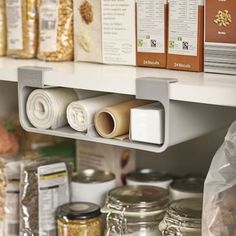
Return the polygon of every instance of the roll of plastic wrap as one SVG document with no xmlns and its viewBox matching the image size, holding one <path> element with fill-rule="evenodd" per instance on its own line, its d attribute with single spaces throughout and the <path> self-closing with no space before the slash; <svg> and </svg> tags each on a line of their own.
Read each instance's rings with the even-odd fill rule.
<svg viewBox="0 0 236 236">
<path fill-rule="evenodd" d="M 95 125 L 96 129 L 100 136 L 104 137 L 105 138 L 113 138 L 122 135 L 127 134 L 129 131 L 130 119 L 130 109 L 136 107 L 142 106 L 151 103 L 150 101 L 140 100 L 133 100 L 113 106 L 104 108 L 97 112 L 95 116 Z"/>
<path fill-rule="evenodd" d="M 55 129 L 63 126 L 67 124 L 66 113 L 66 109 L 69 104 L 73 101 L 77 100 L 76 92 L 72 89 L 62 88 L 49 88 L 47 89 L 36 89 L 29 95 L 26 106 L 26 112 L 29 120 L 34 127 L 44 129 L 48 129 L 50 128 Z"/>
<path fill-rule="evenodd" d="M 93 125 L 94 117 L 97 111 L 107 106 L 109 106 L 130 100 L 132 98 L 131 96 L 114 94 L 108 94 L 102 96 L 94 97 L 79 101 L 75 101 L 70 104 L 67 109 L 67 119 L 70 126 L 74 129 L 81 132 L 85 132 L 92 123 Z"/>
</svg>

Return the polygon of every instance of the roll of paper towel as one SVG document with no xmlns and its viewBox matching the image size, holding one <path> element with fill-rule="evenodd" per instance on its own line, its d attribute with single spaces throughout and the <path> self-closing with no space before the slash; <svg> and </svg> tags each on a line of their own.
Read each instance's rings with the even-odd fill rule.
<svg viewBox="0 0 236 236">
<path fill-rule="evenodd" d="M 69 104 L 73 101 L 77 100 L 76 92 L 72 89 L 62 88 L 50 88 L 46 89 L 35 89 L 29 96 L 27 100 L 26 109 L 27 116 L 32 125 L 37 128 L 44 129 L 56 129 L 63 126 L 67 124 L 66 113 L 66 109 Z"/>
<path fill-rule="evenodd" d="M 124 95 L 112 94 L 108 94 L 102 96 L 94 97 L 79 101 L 75 101 L 70 104 L 67 109 L 67 119 L 70 126 L 74 129 L 81 132 L 86 132 L 88 128 L 91 124 L 93 124 L 94 117 L 97 111 L 107 106 L 109 106 L 123 102 L 132 99 L 132 96 Z"/>
</svg>

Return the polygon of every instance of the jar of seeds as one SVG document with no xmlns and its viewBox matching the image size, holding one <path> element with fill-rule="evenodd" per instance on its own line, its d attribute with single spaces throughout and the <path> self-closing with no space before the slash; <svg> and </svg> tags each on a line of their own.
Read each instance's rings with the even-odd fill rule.
<svg viewBox="0 0 236 236">
<path fill-rule="evenodd" d="M 56 214 L 57 218 L 58 232 L 58 236 L 102 236 L 102 225 L 100 209 L 98 205 L 92 203 L 86 202 L 75 202 L 60 206 L 57 210 Z"/>
</svg>

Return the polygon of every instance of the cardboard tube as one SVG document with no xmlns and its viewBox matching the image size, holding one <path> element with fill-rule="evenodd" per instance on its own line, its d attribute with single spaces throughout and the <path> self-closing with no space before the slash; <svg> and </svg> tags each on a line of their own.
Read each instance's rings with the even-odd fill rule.
<svg viewBox="0 0 236 236">
<path fill-rule="evenodd" d="M 129 131 L 130 117 L 130 109 L 136 107 L 142 106 L 151 103 L 150 101 L 142 100 L 133 100 L 128 102 L 120 103 L 120 104 L 109 107 L 104 108 L 97 112 L 95 116 L 95 127 L 100 136 L 104 137 L 105 138 L 113 138 L 122 135 L 127 134 Z"/>
</svg>

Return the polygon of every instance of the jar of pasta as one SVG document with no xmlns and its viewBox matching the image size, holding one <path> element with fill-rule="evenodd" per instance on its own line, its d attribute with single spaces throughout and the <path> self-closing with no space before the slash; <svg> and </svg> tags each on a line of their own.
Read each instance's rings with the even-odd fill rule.
<svg viewBox="0 0 236 236">
<path fill-rule="evenodd" d="M 74 202 L 76 203 L 71 203 L 63 205 L 58 208 L 56 214 L 57 216 L 58 234 L 56 235 L 61 236 L 102 236 L 102 223 L 101 218 L 100 207 L 97 205 L 92 203 L 84 202 Z"/>
<path fill-rule="evenodd" d="M 49 61 L 68 61 L 73 60 L 73 54 L 74 56 L 73 47 L 73 0 L 39 0 L 39 45 L 37 58 L 42 60 Z"/>
<path fill-rule="evenodd" d="M 37 0 L 6 0 L 6 8 L 7 30 L 7 55 L 11 57 L 20 58 L 33 58 L 36 56 L 37 46 L 38 15 L 37 14 Z"/>
<path fill-rule="evenodd" d="M 198 198 L 187 198 L 189 199 L 185 199 L 177 200 L 171 203 L 168 208 L 164 217 L 159 226 L 160 231 L 161 231 L 163 236 L 174 236 L 178 235 L 185 236 L 201 236 L 201 226 L 202 204 L 202 199 Z"/>
<path fill-rule="evenodd" d="M 106 216 L 106 225 L 105 236 L 142 236 L 160 236 L 161 234 L 158 227 L 160 222 L 162 219 L 168 203 L 169 201 L 169 197 L 168 190 L 156 187 L 150 186 L 127 186 L 116 188 L 110 191 L 107 195 L 106 203 L 102 211 Z"/>
</svg>

